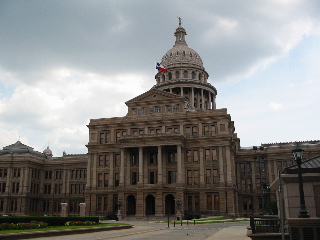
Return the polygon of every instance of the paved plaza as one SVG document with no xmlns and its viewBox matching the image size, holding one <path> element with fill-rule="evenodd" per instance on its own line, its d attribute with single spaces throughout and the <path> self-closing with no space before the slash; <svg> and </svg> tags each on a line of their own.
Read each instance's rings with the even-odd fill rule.
<svg viewBox="0 0 320 240">
<path fill-rule="evenodd" d="M 193 240 L 222 240 L 226 239 L 241 240 L 247 240 L 251 239 L 246 236 L 246 228 L 249 223 L 248 222 L 226 223 L 209 224 L 187 225 L 176 225 L 175 227 L 171 224 L 169 228 L 166 224 L 143 221 L 129 221 L 124 223 L 132 224 L 133 228 L 129 229 L 108 231 L 89 233 L 49 237 L 35 238 L 38 240 L 52 240 L 56 239 L 63 240 L 106 240 L 110 239 L 133 240 L 178 240 L 182 239 Z"/>
</svg>

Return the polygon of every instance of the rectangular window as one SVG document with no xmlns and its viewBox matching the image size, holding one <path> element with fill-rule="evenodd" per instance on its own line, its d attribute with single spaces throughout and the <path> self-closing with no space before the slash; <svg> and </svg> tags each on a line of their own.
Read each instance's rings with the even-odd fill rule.
<svg viewBox="0 0 320 240">
<path fill-rule="evenodd" d="M 211 211 L 212 209 L 212 195 L 207 195 L 207 202 L 206 209 L 207 211 Z"/>
<path fill-rule="evenodd" d="M 43 207 L 43 211 L 44 213 L 48 213 L 49 211 L 50 202 L 46 201 L 43 201 L 45 202 L 42 202 Z"/>
<path fill-rule="evenodd" d="M 102 187 L 103 179 L 103 173 L 98 173 L 98 185 L 97 183 L 98 187 Z"/>
<path fill-rule="evenodd" d="M 206 169 L 206 184 L 211 184 L 211 169 Z"/>
<path fill-rule="evenodd" d="M 108 197 L 104 197 L 103 202 L 103 211 L 105 211 L 106 213 L 107 209 L 108 201 Z"/>
<path fill-rule="evenodd" d="M 134 166 L 138 164 L 138 160 L 139 156 L 138 152 L 132 152 L 131 155 L 131 166 Z"/>
<path fill-rule="evenodd" d="M 168 171 L 168 184 L 172 184 L 175 183 L 175 172 L 173 171 Z"/>
<path fill-rule="evenodd" d="M 45 179 L 52 179 L 52 171 L 45 171 Z"/>
<path fill-rule="evenodd" d="M 120 167 L 120 154 L 115 154 L 114 157 L 114 166 L 116 167 Z"/>
<path fill-rule="evenodd" d="M 241 173 L 245 174 L 243 173 L 245 173 L 245 164 L 244 163 L 240 163 L 240 169 Z"/>
<path fill-rule="evenodd" d="M 149 172 L 149 184 L 155 184 L 155 172 Z"/>
<path fill-rule="evenodd" d="M 172 163 L 176 162 L 176 156 L 175 152 L 171 152 L 173 151 L 169 152 L 168 153 L 167 157 L 168 155 L 168 163 Z"/>
<path fill-rule="evenodd" d="M 14 169 L 13 170 L 13 177 L 15 178 L 19 178 L 20 176 L 20 168 L 16 168 Z"/>
<path fill-rule="evenodd" d="M 204 128 L 204 135 L 205 137 L 209 137 L 210 135 L 210 127 L 211 126 L 208 125 L 204 126 L 203 130 Z"/>
<path fill-rule="evenodd" d="M 193 172 L 194 176 L 194 185 L 198 185 L 199 183 L 199 171 L 198 170 L 194 170 Z"/>
<path fill-rule="evenodd" d="M 109 174 L 108 173 L 104 173 L 104 187 L 108 187 Z"/>
<path fill-rule="evenodd" d="M 197 150 L 193 150 L 193 160 L 194 162 L 198 162 L 199 161 L 199 157 L 198 152 Z"/>
<path fill-rule="evenodd" d="M 44 187 L 44 194 L 51 194 L 51 184 L 45 184 Z"/>
<path fill-rule="evenodd" d="M 198 127 L 197 126 L 193 126 L 192 129 L 192 136 L 194 137 L 198 137 Z"/>
<path fill-rule="evenodd" d="M 119 173 L 115 173 L 115 179 L 114 177 L 115 181 L 115 185 L 116 187 L 119 186 Z"/>
<path fill-rule="evenodd" d="M 187 150 L 186 152 L 187 162 L 191 162 L 191 150 Z"/>
<path fill-rule="evenodd" d="M 192 170 L 187 170 L 187 183 L 188 185 L 192 185 Z"/>
<path fill-rule="evenodd" d="M 2 182 L 1 184 L 0 182 L 0 191 L 1 193 L 5 193 L 6 189 L 6 182 Z"/>
<path fill-rule="evenodd" d="M 12 182 L 12 193 L 18 193 L 19 191 L 19 182 Z"/>
<path fill-rule="evenodd" d="M 187 199 L 187 201 L 188 211 L 192 211 L 193 209 L 192 196 L 188 196 Z"/>
<path fill-rule="evenodd" d="M 200 211 L 200 199 L 199 195 L 197 195 L 194 197 L 195 201 L 195 211 L 198 212 Z"/>
<path fill-rule="evenodd" d="M 251 163 L 250 162 L 246 162 L 245 165 L 246 169 L 246 173 L 249 174 L 251 173 Z"/>
<path fill-rule="evenodd" d="M 104 131 L 99 134 L 100 138 L 99 140 L 100 144 L 110 143 L 111 141 L 111 132 L 109 131 Z"/>
<path fill-rule="evenodd" d="M 149 164 L 152 165 L 152 164 L 156 164 L 157 162 L 157 152 L 150 152 Z"/>
<path fill-rule="evenodd" d="M 102 197 L 97 197 L 97 211 L 102 211 Z"/>
<path fill-rule="evenodd" d="M 136 185 L 137 183 L 137 172 L 132 172 L 131 175 L 131 183 L 132 185 Z"/>
<path fill-rule="evenodd" d="M 154 113 L 154 108 L 150 108 L 149 110 L 150 114 Z"/>
<path fill-rule="evenodd" d="M 209 149 L 205 149 L 205 160 L 209 162 L 212 160 L 211 155 L 211 150 Z"/>
<path fill-rule="evenodd" d="M 58 170 L 56 171 L 55 172 L 55 179 L 57 180 L 61 180 L 62 178 L 62 170 Z"/>
<path fill-rule="evenodd" d="M 213 183 L 215 184 L 219 182 L 218 170 L 217 169 L 213 169 Z"/>
</svg>

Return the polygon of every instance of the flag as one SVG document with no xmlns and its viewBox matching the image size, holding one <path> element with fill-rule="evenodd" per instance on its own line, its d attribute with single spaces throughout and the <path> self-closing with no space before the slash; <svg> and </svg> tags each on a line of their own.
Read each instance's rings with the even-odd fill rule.
<svg viewBox="0 0 320 240">
<path fill-rule="evenodd" d="M 156 69 L 158 69 L 158 71 L 167 72 L 167 71 L 160 63 L 156 63 Z"/>
</svg>

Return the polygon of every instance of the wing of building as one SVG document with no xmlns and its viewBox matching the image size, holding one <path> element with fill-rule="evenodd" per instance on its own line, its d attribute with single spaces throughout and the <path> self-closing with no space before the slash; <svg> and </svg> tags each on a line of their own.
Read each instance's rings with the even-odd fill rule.
<svg viewBox="0 0 320 240">
<path fill-rule="evenodd" d="M 204 68 L 200 55 L 188 46 L 186 40 L 186 32 L 180 23 L 175 32 L 175 45 L 162 56 L 161 64 L 167 71 L 159 71 L 155 76 L 155 85 L 148 91 L 126 102 L 128 113 L 123 117 L 91 119 L 88 126 L 89 132 L 88 153 L 84 155 L 64 155 L 58 158 L 53 157 L 49 148 L 42 153 L 37 152 L 19 142 L 0 151 L 0 214 L 38 214 L 59 215 L 59 203 L 68 203 L 68 214 L 79 214 L 79 203 L 86 202 L 86 215 L 97 215 L 111 218 L 138 219 L 164 219 L 168 214 L 179 219 L 215 215 L 245 216 L 263 213 L 266 201 L 262 190 L 277 177 L 278 170 L 292 164 L 291 150 L 296 143 L 264 144 L 261 149 L 240 148 L 240 140 L 235 132 L 234 123 L 226 109 L 216 109 L 217 89 L 208 82 L 209 75 Z M 305 152 L 309 157 L 320 155 L 320 141 L 305 142 Z M 268 197 L 270 201 L 275 200 L 275 193 L 271 191 Z"/>
</svg>

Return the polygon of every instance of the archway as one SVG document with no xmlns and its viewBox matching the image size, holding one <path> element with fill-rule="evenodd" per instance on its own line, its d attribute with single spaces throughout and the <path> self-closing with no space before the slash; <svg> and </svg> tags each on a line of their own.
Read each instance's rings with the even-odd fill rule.
<svg viewBox="0 0 320 240">
<path fill-rule="evenodd" d="M 135 215 L 136 213 L 136 200 L 135 196 L 131 195 L 130 194 L 127 198 L 127 215 Z"/>
<path fill-rule="evenodd" d="M 175 214 L 175 198 L 172 194 L 168 194 L 167 196 L 166 194 L 165 201 L 165 214 L 168 215 L 168 214 L 173 215 Z"/>
<path fill-rule="evenodd" d="M 146 215 L 155 215 L 155 197 L 152 195 L 148 195 L 146 198 Z"/>
</svg>

